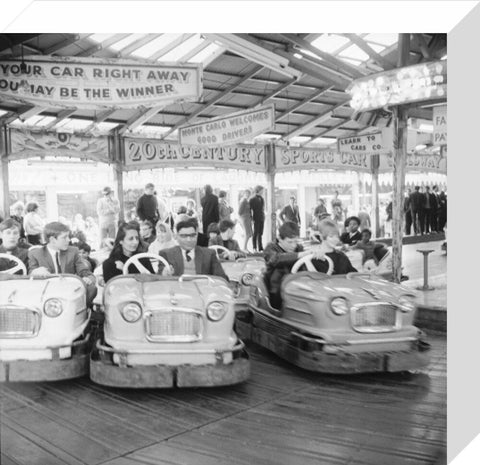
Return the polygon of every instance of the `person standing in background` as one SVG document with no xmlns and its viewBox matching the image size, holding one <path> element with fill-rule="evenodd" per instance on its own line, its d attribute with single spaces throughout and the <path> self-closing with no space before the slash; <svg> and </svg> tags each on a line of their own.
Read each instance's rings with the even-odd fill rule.
<svg viewBox="0 0 480 465">
<path fill-rule="evenodd" d="M 280 213 L 280 217 L 283 222 L 289 221 L 295 223 L 298 227 L 300 224 L 300 218 L 299 211 L 295 196 L 291 196 L 290 199 L 289 204 L 285 205 Z"/>
<path fill-rule="evenodd" d="M 251 211 L 250 208 L 249 201 L 251 194 L 251 190 L 247 189 L 243 191 L 243 195 L 239 205 L 238 216 L 239 214 L 239 220 L 244 232 L 244 241 L 242 250 L 248 251 L 247 247 L 249 239 L 253 236 Z"/>
<path fill-rule="evenodd" d="M 250 199 L 249 203 L 252 214 L 253 224 L 253 239 L 252 239 L 254 251 L 263 251 L 262 237 L 264 228 L 265 216 L 265 202 L 262 196 L 263 190 L 262 186 L 259 185 L 255 187 L 255 195 Z"/>
<path fill-rule="evenodd" d="M 219 200 L 217 196 L 213 192 L 212 186 L 207 184 L 205 187 L 205 196 L 201 199 L 202 213 L 202 220 L 203 230 L 204 234 L 207 234 L 207 229 L 210 224 L 219 222 Z"/>
<path fill-rule="evenodd" d="M 23 224 L 28 243 L 32 245 L 40 245 L 42 242 L 42 235 L 45 223 L 38 213 L 39 207 L 38 203 L 34 202 L 29 202 L 26 207 L 26 213 Z"/>
<path fill-rule="evenodd" d="M 96 206 L 97 214 L 99 219 L 100 237 L 100 243 L 99 247 L 101 248 L 105 239 L 108 238 L 115 239 L 116 227 L 118 220 L 118 216 L 120 209 L 119 201 L 113 197 L 113 190 L 107 186 L 103 190 L 103 197 L 99 198 Z"/>
<path fill-rule="evenodd" d="M 410 201 L 411 189 L 407 189 L 405 193 L 404 199 L 403 206 L 405 221 L 405 235 L 411 235 L 412 217 L 410 206 Z"/>
<path fill-rule="evenodd" d="M 420 190 L 420 186 L 415 186 L 414 191 L 410 195 L 410 208 L 412 220 L 414 228 L 414 234 L 417 235 L 423 232 L 421 222 L 421 204 L 423 199 Z"/>
<path fill-rule="evenodd" d="M 327 211 L 324 200 L 321 198 L 319 198 L 318 201 L 317 205 L 315 208 L 313 215 L 316 222 L 320 221 L 320 216 L 321 216 L 325 213 L 327 213 Z"/>
<path fill-rule="evenodd" d="M 139 197 L 136 207 L 136 213 L 138 217 L 141 221 L 148 220 L 150 221 L 152 225 L 156 224 L 159 218 L 158 209 L 158 202 L 157 198 L 155 194 L 155 188 L 153 183 L 148 183 L 145 185 L 144 194 Z"/>
<path fill-rule="evenodd" d="M 231 220 L 231 214 L 233 213 L 233 209 L 232 207 L 228 205 L 228 203 L 226 199 L 227 194 L 226 191 L 221 190 L 219 193 L 219 221 L 226 220 Z"/>
<path fill-rule="evenodd" d="M 432 203 L 433 196 L 430 191 L 430 187 L 426 185 L 424 196 L 424 226 L 425 224 L 424 230 L 426 234 L 430 234 L 432 232 L 431 228 L 432 218 L 432 211 L 434 210 L 434 206 Z"/>
<path fill-rule="evenodd" d="M 25 208 L 23 202 L 19 201 L 16 201 L 11 207 L 11 213 L 12 213 L 10 217 L 20 225 L 20 239 L 26 239 L 26 236 L 25 231 L 23 225 L 24 215 L 23 217 Z"/>
</svg>

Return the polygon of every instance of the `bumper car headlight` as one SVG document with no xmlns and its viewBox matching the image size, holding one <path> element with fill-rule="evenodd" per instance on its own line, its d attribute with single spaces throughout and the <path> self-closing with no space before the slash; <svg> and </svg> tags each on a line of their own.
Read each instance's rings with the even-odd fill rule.
<svg viewBox="0 0 480 465">
<path fill-rule="evenodd" d="M 246 286 L 250 286 L 253 280 L 253 274 L 249 273 L 244 273 L 241 278 L 241 280 L 242 284 Z"/>
<path fill-rule="evenodd" d="M 130 302 L 125 305 L 121 310 L 121 314 L 124 320 L 130 323 L 133 323 L 137 321 L 141 318 L 142 314 L 142 310 L 139 304 L 138 304 L 134 302 Z"/>
<path fill-rule="evenodd" d="M 225 315 L 227 310 L 225 305 L 221 302 L 213 302 L 208 305 L 207 310 L 207 317 L 212 321 L 218 321 L 222 319 Z"/>
<path fill-rule="evenodd" d="M 58 299 L 53 298 L 46 301 L 44 305 L 44 312 L 46 316 L 53 318 L 58 317 L 63 311 L 63 307 L 61 301 Z"/>
<path fill-rule="evenodd" d="M 407 313 L 412 311 L 415 309 L 415 305 L 413 296 L 404 295 L 406 296 L 401 296 L 399 299 L 400 310 L 403 312 Z"/>
<path fill-rule="evenodd" d="M 333 298 L 330 304 L 332 312 L 336 315 L 342 315 L 346 314 L 349 310 L 349 307 L 347 302 L 345 298 L 341 297 Z"/>
</svg>

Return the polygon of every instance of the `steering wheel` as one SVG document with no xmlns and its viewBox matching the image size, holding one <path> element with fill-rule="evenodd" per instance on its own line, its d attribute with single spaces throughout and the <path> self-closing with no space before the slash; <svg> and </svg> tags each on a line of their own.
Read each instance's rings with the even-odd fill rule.
<svg viewBox="0 0 480 465">
<path fill-rule="evenodd" d="M 317 272 L 311 261 L 314 256 L 313 254 L 309 254 L 297 260 L 292 267 L 291 272 L 293 274 L 297 273 L 299 269 L 302 265 L 306 265 L 307 271 Z M 334 265 L 332 259 L 325 254 L 325 258 L 328 263 L 328 269 L 326 274 L 331 276 L 334 270 Z"/>
<path fill-rule="evenodd" d="M 0 271 L 0 273 L 13 274 L 20 270 L 24 276 L 25 275 L 27 274 L 27 270 L 22 260 L 17 257 L 16 256 L 5 253 L 0 253 L 0 259 L 6 259 L 6 260 L 15 262 L 15 265 L 13 267 L 3 271 Z"/>
<path fill-rule="evenodd" d="M 149 253 L 140 253 L 130 257 L 125 263 L 123 269 L 123 274 L 125 275 L 129 274 L 128 271 L 129 266 L 133 264 L 141 273 L 148 274 L 152 274 L 146 267 L 141 264 L 139 260 L 143 258 L 147 258 L 153 260 L 162 262 L 166 267 L 171 267 L 167 260 L 160 256 L 155 254 Z"/>
<path fill-rule="evenodd" d="M 209 246 L 209 248 L 215 250 L 218 258 L 220 258 L 219 256 L 219 252 L 225 252 L 230 253 L 230 252 L 226 247 L 219 245 L 211 245 L 213 246 Z"/>
</svg>

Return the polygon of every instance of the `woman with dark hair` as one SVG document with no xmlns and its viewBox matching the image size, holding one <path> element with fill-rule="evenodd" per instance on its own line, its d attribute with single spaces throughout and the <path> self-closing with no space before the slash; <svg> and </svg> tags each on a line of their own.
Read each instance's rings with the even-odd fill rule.
<svg viewBox="0 0 480 465">
<path fill-rule="evenodd" d="M 125 262 L 131 257 L 138 254 L 146 251 L 146 247 L 140 238 L 140 231 L 139 224 L 135 221 L 120 224 L 114 244 L 113 248 L 108 259 L 104 261 L 102 266 L 103 270 L 103 276 L 106 284 L 113 277 L 123 274 L 124 266 Z M 140 263 L 153 274 L 155 273 L 149 259 L 140 259 Z M 139 273 L 138 269 L 133 265 L 129 265 L 129 273 Z"/>
<path fill-rule="evenodd" d="M 27 242 L 33 245 L 40 245 L 43 231 L 45 224 L 43 220 L 38 213 L 39 207 L 38 203 L 34 202 L 29 202 L 26 206 L 26 214 L 24 218 L 23 223 L 24 228 L 27 238 Z"/>
</svg>

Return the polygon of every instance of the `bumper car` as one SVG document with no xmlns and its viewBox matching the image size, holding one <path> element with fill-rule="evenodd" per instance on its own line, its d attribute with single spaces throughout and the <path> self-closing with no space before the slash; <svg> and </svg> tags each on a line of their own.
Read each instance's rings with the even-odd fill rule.
<svg viewBox="0 0 480 465">
<path fill-rule="evenodd" d="M 242 341 L 238 339 L 233 329 L 235 313 L 232 291 L 223 278 L 202 275 L 162 276 L 149 274 L 138 260 L 144 258 L 162 261 L 166 266 L 170 266 L 161 256 L 144 253 L 131 257 L 123 266 L 126 273 L 131 263 L 143 274 L 125 274 L 111 279 L 105 286 L 103 299 L 105 319 L 103 336 L 96 341 L 90 363 L 90 376 L 93 381 L 103 385 L 133 388 L 184 387 L 216 386 L 236 384 L 246 380 L 250 373 L 250 363 Z"/>
<path fill-rule="evenodd" d="M 27 277 L 24 263 L 12 255 L 0 254 L 0 259 L 8 259 L 14 266 L 5 272 L 0 273 L 0 381 L 22 382 L 27 381 L 49 381 L 69 379 L 82 376 L 88 373 L 89 354 L 91 349 L 90 312 L 86 305 L 86 289 L 82 280 L 77 276 L 68 274 L 43 277 Z M 23 275 L 12 274 L 22 270 Z"/>
<path fill-rule="evenodd" d="M 216 251 L 225 273 L 228 277 L 230 281 L 229 285 L 232 290 L 234 298 L 234 307 L 236 313 L 248 310 L 248 304 L 250 292 L 250 287 L 255 276 L 262 274 L 265 268 L 265 260 L 260 257 L 250 257 L 238 258 L 235 260 L 223 260 L 221 257 L 222 252 L 231 252 L 223 246 L 214 245 L 209 247 Z"/>
<path fill-rule="evenodd" d="M 311 262 L 311 256 L 305 256 L 295 264 L 290 275 L 284 278 L 281 285 L 282 305 L 280 309 L 272 307 L 263 277 L 256 277 L 250 288 L 249 313 L 237 319 L 236 331 L 244 339 L 250 339 L 288 361 L 307 370 L 326 373 L 345 374 L 368 372 L 393 372 L 415 370 L 428 365 L 430 345 L 425 341 L 425 334 L 413 325 L 415 311 L 414 294 L 410 289 L 387 281 L 376 275 L 364 273 L 351 273 L 344 275 L 330 275 L 334 265 L 330 262 L 330 268 L 328 273 L 317 273 Z M 307 271 L 298 271 L 305 264 Z"/>
</svg>

